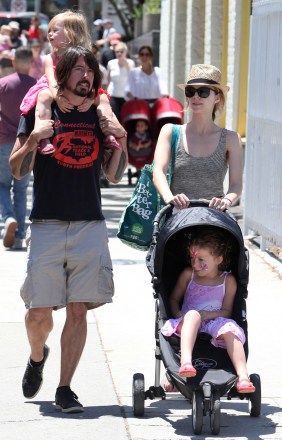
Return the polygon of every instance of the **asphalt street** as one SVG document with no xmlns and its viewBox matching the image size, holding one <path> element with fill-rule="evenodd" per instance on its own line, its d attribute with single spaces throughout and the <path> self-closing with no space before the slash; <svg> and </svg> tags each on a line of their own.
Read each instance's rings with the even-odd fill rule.
<svg viewBox="0 0 282 440">
<path fill-rule="evenodd" d="M 65 415 L 54 408 L 54 397 L 59 375 L 60 345 L 60 335 L 65 317 L 64 309 L 54 313 L 55 326 L 48 342 L 51 351 L 44 372 L 44 382 L 39 394 L 33 400 L 27 400 L 22 396 L 21 381 L 29 354 L 29 349 L 24 326 L 24 306 L 19 296 L 19 290 L 25 271 L 26 251 L 5 250 L 0 243 L 0 292 L 1 296 L 0 321 L 1 336 L 0 341 L 1 356 L 0 373 L 0 434 L 2 439 L 13 440 L 97 439 L 102 440 L 151 440 L 218 439 L 233 440 L 282 439 L 282 412 L 281 347 L 282 321 L 281 317 L 282 303 L 281 263 L 260 251 L 255 244 L 245 241 L 250 251 L 250 269 L 249 296 L 247 302 L 249 333 L 249 356 L 248 363 L 249 373 L 259 373 L 262 384 L 262 409 L 260 418 L 249 417 L 248 401 L 221 399 L 221 430 L 218 436 L 211 436 L 209 418 L 205 416 L 202 434 L 198 436 L 193 435 L 191 419 L 191 404 L 178 393 L 170 393 L 165 400 L 145 400 L 145 417 L 134 417 L 132 409 L 132 374 L 139 372 L 145 374 L 145 389 L 154 384 L 155 367 L 154 352 L 155 347 L 154 332 L 155 307 L 149 273 L 145 265 L 145 253 L 131 249 L 116 238 L 117 225 L 123 209 L 133 190 L 124 178 L 121 184 L 102 190 L 104 211 L 108 225 L 110 249 L 113 261 L 116 291 L 113 303 L 88 313 L 88 336 L 85 350 L 75 376 L 72 387 L 85 407 L 85 413 Z M 240 208 L 234 208 L 234 213 L 240 217 Z"/>
</svg>

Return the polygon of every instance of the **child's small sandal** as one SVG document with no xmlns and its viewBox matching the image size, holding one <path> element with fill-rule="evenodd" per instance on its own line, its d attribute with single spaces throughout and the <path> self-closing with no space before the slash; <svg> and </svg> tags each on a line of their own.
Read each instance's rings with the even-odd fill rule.
<svg viewBox="0 0 282 440">
<path fill-rule="evenodd" d="M 237 381 L 236 388 L 238 393 L 251 393 L 255 392 L 256 389 L 252 382 L 247 378 L 244 378 Z"/>
<path fill-rule="evenodd" d="M 180 376 L 185 377 L 192 377 L 196 376 L 197 372 L 195 368 L 192 366 L 191 362 L 187 362 L 181 366 L 179 370 L 179 372 Z"/>
</svg>

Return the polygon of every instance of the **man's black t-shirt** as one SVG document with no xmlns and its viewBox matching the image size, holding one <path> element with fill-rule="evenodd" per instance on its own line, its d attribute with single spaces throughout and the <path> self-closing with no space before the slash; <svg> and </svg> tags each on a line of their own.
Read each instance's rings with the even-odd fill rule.
<svg viewBox="0 0 282 440">
<path fill-rule="evenodd" d="M 101 197 L 99 181 L 103 151 L 102 141 L 103 136 L 99 126 L 96 108 L 92 106 L 88 112 L 79 112 L 75 109 L 68 113 L 62 113 L 55 102 L 52 106 L 52 117 L 54 121 L 54 135 L 51 140 L 56 149 L 55 153 L 48 155 L 37 153 L 33 170 L 34 176 L 34 198 L 33 207 L 29 219 L 55 219 L 71 221 L 87 220 L 104 220 L 101 208 Z M 18 136 L 21 132 L 29 135 L 33 128 L 33 115 L 31 114 L 21 119 L 18 131 Z"/>
</svg>

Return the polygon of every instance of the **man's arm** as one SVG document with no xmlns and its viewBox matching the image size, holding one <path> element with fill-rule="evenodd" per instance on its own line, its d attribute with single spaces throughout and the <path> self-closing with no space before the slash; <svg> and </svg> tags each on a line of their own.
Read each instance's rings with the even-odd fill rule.
<svg viewBox="0 0 282 440">
<path fill-rule="evenodd" d="M 120 145 L 122 149 L 117 149 L 113 151 L 105 148 L 102 166 L 106 177 L 110 182 L 115 184 L 119 182 L 122 178 L 126 167 L 128 163 L 127 141 L 126 132 L 125 130 L 119 122 L 114 113 L 112 117 L 102 116 L 99 120 L 99 124 L 103 127 L 103 131 L 104 135 L 110 134 L 114 136 Z"/>
<path fill-rule="evenodd" d="M 106 148 L 104 152 L 103 163 L 103 170 L 107 179 L 112 183 L 116 184 L 122 179 L 125 169 L 128 163 L 127 144 L 126 137 L 117 140 L 120 144 L 122 148 L 118 150 L 113 151 Z"/>
<path fill-rule="evenodd" d="M 13 176 L 17 179 L 22 179 L 26 175 L 33 169 L 35 157 L 38 145 L 41 139 L 45 139 L 51 137 L 53 134 L 53 120 L 40 120 L 38 119 L 34 128 L 30 135 L 20 134 L 16 140 L 12 151 L 10 157 L 9 161 Z"/>
</svg>

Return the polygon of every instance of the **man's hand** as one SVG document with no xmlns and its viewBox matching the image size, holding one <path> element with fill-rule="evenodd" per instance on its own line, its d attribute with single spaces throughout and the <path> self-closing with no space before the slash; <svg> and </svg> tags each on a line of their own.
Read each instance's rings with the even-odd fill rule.
<svg viewBox="0 0 282 440">
<path fill-rule="evenodd" d="M 54 133 L 54 131 L 53 127 L 54 121 L 49 119 L 45 120 L 44 119 L 40 119 L 39 113 L 40 112 L 36 111 L 36 115 L 34 128 L 32 134 L 34 138 L 37 141 L 38 145 L 41 139 L 46 139 L 52 137 Z"/>
<path fill-rule="evenodd" d="M 122 138 L 126 133 L 125 129 L 122 126 L 119 122 L 115 115 L 112 116 L 114 117 L 101 116 L 99 119 L 99 124 L 104 135 L 112 135 L 117 138 Z"/>
</svg>

